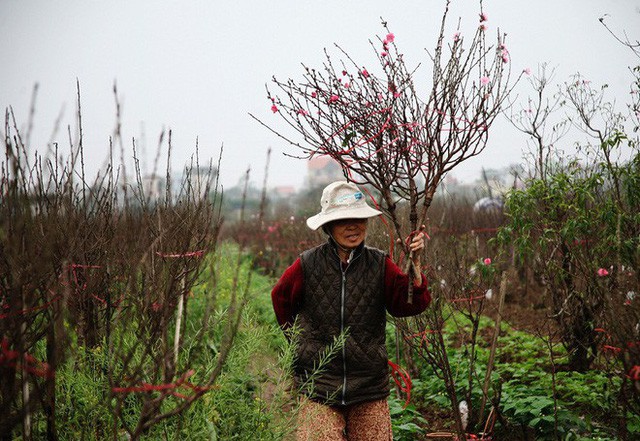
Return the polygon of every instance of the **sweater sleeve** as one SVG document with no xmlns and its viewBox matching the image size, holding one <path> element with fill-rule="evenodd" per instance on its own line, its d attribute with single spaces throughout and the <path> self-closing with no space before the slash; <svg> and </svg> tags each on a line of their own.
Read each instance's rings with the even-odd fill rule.
<svg viewBox="0 0 640 441">
<path fill-rule="evenodd" d="M 271 294 L 274 311 L 278 322 L 283 330 L 288 328 L 293 325 L 302 299 L 303 289 L 303 273 L 301 261 L 299 257 L 290 267 L 286 269 L 272 290 Z"/>
<path fill-rule="evenodd" d="M 408 293 L 408 287 L 412 280 L 408 275 L 404 274 L 400 268 L 388 257 L 385 259 L 385 298 L 387 311 L 393 316 L 398 317 L 405 317 L 419 314 L 425 310 L 430 302 L 431 296 L 428 289 L 426 277 L 422 273 L 422 280 L 419 286 L 413 285 L 413 304 L 407 303 Z"/>
</svg>

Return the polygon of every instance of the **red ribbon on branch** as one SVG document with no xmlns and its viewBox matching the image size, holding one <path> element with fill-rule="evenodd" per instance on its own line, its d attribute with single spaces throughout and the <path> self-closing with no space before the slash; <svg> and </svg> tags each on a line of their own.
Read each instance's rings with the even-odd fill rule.
<svg viewBox="0 0 640 441">
<path fill-rule="evenodd" d="M 33 375 L 43 378 L 51 378 L 55 375 L 55 371 L 48 364 L 37 359 L 29 353 L 21 353 L 17 351 L 9 349 L 9 340 L 5 337 L 0 345 L 0 366 L 8 367 L 17 370 L 23 370 Z"/>
<path fill-rule="evenodd" d="M 401 391 L 407 394 L 407 397 L 404 404 L 403 409 L 406 409 L 410 401 L 411 397 L 412 382 L 409 375 L 403 368 L 389 360 L 388 359 L 388 364 L 391 368 L 391 374 L 394 381 L 398 387 Z"/>
<path fill-rule="evenodd" d="M 629 371 L 627 377 L 634 381 L 640 381 L 640 366 L 638 365 L 634 365 Z"/>
<path fill-rule="evenodd" d="M 8 313 L 4 313 L 0 314 L 0 319 L 4 319 L 13 316 L 23 315 L 42 310 L 47 308 L 56 301 L 63 296 L 59 294 L 54 297 L 49 301 L 42 305 L 34 307 Z"/>
<path fill-rule="evenodd" d="M 495 228 L 479 228 L 477 229 L 473 229 L 470 231 L 474 234 L 481 233 L 490 233 L 495 232 L 499 229 Z"/>
<path fill-rule="evenodd" d="M 80 284 L 78 277 L 77 269 L 99 269 L 103 267 L 99 265 L 87 265 L 71 263 L 73 264 L 69 265 L 72 271 L 73 279 L 75 285 L 75 289 L 84 291 L 87 287 L 87 282 Z M 107 301 L 103 298 L 98 295 L 92 293 L 91 296 L 105 306 L 107 305 Z M 121 298 L 113 303 L 114 306 L 118 306 L 124 296 L 122 294 Z"/>
<path fill-rule="evenodd" d="M 77 268 L 88 269 L 98 269 L 103 267 L 99 265 L 91 265 L 77 264 L 73 263 L 69 266 L 73 269 Z"/>
<path fill-rule="evenodd" d="M 459 298 L 451 299 L 450 302 L 468 302 L 472 305 L 475 300 L 486 299 L 486 294 L 482 295 L 476 296 L 472 296 L 468 298 Z"/>
<path fill-rule="evenodd" d="M 412 334 L 410 335 L 406 335 L 404 336 L 405 340 L 415 339 L 416 338 L 420 337 L 421 341 L 420 342 L 421 344 L 425 342 L 427 339 L 427 334 L 431 334 L 440 333 L 442 332 L 438 330 L 424 330 L 424 331 L 417 333 Z"/>
<path fill-rule="evenodd" d="M 622 352 L 622 348 L 617 347 L 610 345 L 603 345 L 602 348 L 604 353 L 611 353 L 615 355 L 616 355 Z"/>
<path fill-rule="evenodd" d="M 608 352 L 620 353 L 623 349 L 619 347 L 604 344 L 602 348 L 605 352 L 610 351 Z M 606 340 L 612 340 L 611 335 L 603 328 L 594 328 L 594 332 L 597 332 L 603 334 Z M 629 341 L 625 343 L 627 348 L 631 349 L 635 347 L 640 347 L 640 341 Z"/>
<path fill-rule="evenodd" d="M 112 387 L 112 393 L 125 393 L 156 392 L 160 392 L 186 400 L 194 397 L 177 392 L 176 389 L 183 388 L 189 389 L 196 393 L 206 391 L 212 388 L 211 386 L 198 386 L 186 381 L 196 372 L 193 370 L 189 370 L 181 377 L 173 383 L 169 383 L 156 385 L 143 382 L 139 386 L 121 387 Z"/>
<path fill-rule="evenodd" d="M 196 257 L 200 257 L 204 255 L 205 254 L 205 250 L 200 250 L 196 251 L 183 253 L 166 253 L 156 252 L 157 255 L 164 258 L 177 258 Z"/>
</svg>

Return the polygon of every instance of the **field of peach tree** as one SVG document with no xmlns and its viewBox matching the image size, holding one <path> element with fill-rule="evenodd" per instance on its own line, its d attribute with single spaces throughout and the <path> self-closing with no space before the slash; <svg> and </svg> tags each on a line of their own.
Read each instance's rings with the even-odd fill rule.
<svg viewBox="0 0 640 441">
<path fill-rule="evenodd" d="M 1 191 L 1 371 L 0 420 L 2 439 L 289 439 L 296 425 L 296 391 L 292 389 L 290 370 L 293 348 L 277 327 L 270 303 L 270 290 L 276 278 L 300 250 L 324 239 L 305 228 L 303 211 L 285 215 L 267 214 L 268 200 L 260 204 L 266 210 L 223 226 L 215 180 L 195 178 L 173 199 L 150 201 L 139 184 L 121 192 L 110 173 L 97 186 L 79 180 L 68 164 L 30 164 L 16 143 L 6 142 Z M 457 417 L 471 439 L 632 439 L 640 433 L 638 405 L 637 292 L 639 156 L 614 168 L 621 197 L 617 206 L 611 194 L 617 183 L 599 185 L 611 177 L 606 168 L 566 168 L 508 194 L 505 212 L 474 213 L 469 202 L 436 197 L 431 208 L 430 239 L 424 258 L 433 301 L 427 312 L 413 319 L 388 322 L 388 346 L 397 366 L 390 402 L 395 438 L 405 440 L 455 435 Z M 369 244 L 385 248 L 390 232 L 381 221 L 373 221 Z M 194 183 L 207 187 L 204 194 Z"/>
<path fill-rule="evenodd" d="M 510 55 L 500 34 L 494 44 L 487 41 L 482 10 L 476 33 L 443 46 L 447 11 L 432 58 L 433 81 L 429 90 L 419 92 L 392 31 L 371 43 L 379 65 L 363 67 L 339 47 L 340 60 L 329 54 L 320 69 L 303 67 L 302 80 L 275 80 L 268 96 L 272 112 L 291 131 L 259 121 L 307 156 L 328 155 L 339 163 L 346 178 L 357 182 L 384 215 L 370 223 L 368 244 L 386 250 L 407 272 L 412 270 L 405 238 L 423 229 L 430 237 L 422 259 L 433 301 L 418 317 L 387 322 L 387 341 L 393 364 L 390 403 L 395 439 L 489 439 L 623 440 L 640 438 L 640 235 L 639 68 L 632 69 L 630 102 L 619 111 L 606 95 L 606 85 L 599 88 L 577 75 L 550 92 L 550 72 L 542 65 L 534 75 L 527 69 L 511 82 Z M 134 171 L 114 159 L 113 146 L 124 145 L 116 131 L 109 162 L 95 179 L 86 177 L 78 85 L 78 129 L 65 158 L 53 143 L 45 157 L 32 153 L 9 108 L 5 115 L 4 158 L 0 168 L 0 440 L 131 439 L 293 439 L 298 393 L 292 386 L 290 368 L 297 339 L 284 339 L 272 312 L 269 293 L 277 277 L 303 250 L 325 239 L 304 226 L 304 219 L 317 211 L 318 189 L 302 192 L 285 206 L 268 199 L 266 176 L 261 199 L 248 199 L 249 172 L 231 217 L 218 182 L 220 162 L 202 167 L 197 157 L 185 168 L 185 181 L 171 182 L 171 132 L 160 140 L 168 144 L 165 192 L 152 196 L 142 179 L 134 146 Z M 519 171 L 519 185 L 502 195 L 501 208 L 475 212 L 470 201 L 438 191 L 445 176 L 460 163 L 483 152 L 493 120 L 504 114 L 533 147 L 528 169 Z M 519 106 L 509 101 L 514 85 L 527 80 L 533 95 Z M 557 145 L 578 145 L 582 158 L 565 156 Z M 339 337 L 326 353 L 334 356 L 343 341 Z M 581 140 L 569 138 L 577 128 Z"/>
</svg>

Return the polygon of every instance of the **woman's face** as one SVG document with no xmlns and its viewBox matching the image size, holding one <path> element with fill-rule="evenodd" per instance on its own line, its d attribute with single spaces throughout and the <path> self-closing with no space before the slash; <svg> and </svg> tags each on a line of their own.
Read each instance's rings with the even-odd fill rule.
<svg viewBox="0 0 640 441">
<path fill-rule="evenodd" d="M 367 225 L 367 219 L 342 219 L 331 222 L 328 226 L 329 231 L 334 240 L 343 248 L 352 249 L 360 245 L 365 240 Z"/>
</svg>

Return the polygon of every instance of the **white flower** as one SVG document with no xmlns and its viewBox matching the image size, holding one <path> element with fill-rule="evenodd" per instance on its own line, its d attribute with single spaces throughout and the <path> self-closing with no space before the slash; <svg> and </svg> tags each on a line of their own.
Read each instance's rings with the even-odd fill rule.
<svg viewBox="0 0 640 441">
<path fill-rule="evenodd" d="M 477 271 L 477 269 L 475 265 L 474 265 L 470 267 L 469 271 L 469 275 L 471 276 L 475 276 L 475 275 Z"/>
<path fill-rule="evenodd" d="M 467 402 L 463 399 L 459 404 L 459 412 L 461 417 L 463 429 L 466 429 L 468 422 L 469 411 Z"/>
<path fill-rule="evenodd" d="M 440 286 L 443 290 L 447 285 L 447 284 L 445 280 L 443 279 L 441 279 L 440 284 Z"/>
<path fill-rule="evenodd" d="M 485 294 L 485 298 L 488 300 L 491 300 L 492 298 L 493 292 L 492 294 L 492 289 L 488 289 Z"/>
<path fill-rule="evenodd" d="M 629 300 L 634 300 L 634 299 L 636 296 L 636 292 L 634 291 L 628 291 L 626 294 L 626 299 Z"/>
</svg>

